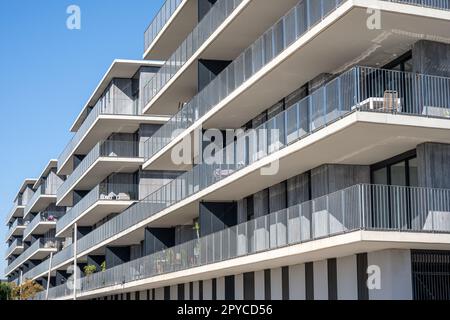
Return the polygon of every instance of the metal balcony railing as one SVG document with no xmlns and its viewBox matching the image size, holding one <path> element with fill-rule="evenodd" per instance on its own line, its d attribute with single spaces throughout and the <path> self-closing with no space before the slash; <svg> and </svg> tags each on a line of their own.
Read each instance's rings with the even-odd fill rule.
<svg viewBox="0 0 450 320">
<path fill-rule="evenodd" d="M 450 233 L 450 190 L 441 189 L 359 184 L 238 225 L 173 247 L 86 277 L 81 278 L 78 294 L 153 277 L 158 275 L 170 273 L 237 258 L 360 230 L 408 232 Z M 73 290 L 65 285 L 49 289 L 49 299 L 61 298 L 73 295 Z M 37 298 L 42 299 L 44 294 Z"/>
<path fill-rule="evenodd" d="M 25 206 L 23 205 L 21 200 L 19 201 L 15 201 L 13 206 L 9 212 L 6 218 L 5 223 L 8 224 L 11 220 L 16 211 L 20 208 L 24 208 Z"/>
<path fill-rule="evenodd" d="M 61 154 L 58 159 L 58 163 L 61 167 L 67 161 L 88 131 L 100 115 L 138 115 L 138 109 L 136 105 L 136 102 L 129 99 L 124 99 L 114 98 L 109 100 L 102 98 L 97 103 L 94 108 L 90 111 L 83 123 L 78 130 L 74 135 Z"/>
<path fill-rule="evenodd" d="M 178 48 L 160 69 L 145 85 L 143 91 L 143 107 L 148 104 L 151 100 L 169 81 L 189 60 L 197 51 L 209 38 L 213 33 L 234 11 L 243 0 L 218 0 Z"/>
<path fill-rule="evenodd" d="M 24 274 L 22 278 L 23 278 L 24 282 L 26 280 L 32 280 L 41 275 L 48 273 L 49 269 L 50 259 L 47 259 L 41 262 L 41 263 Z"/>
<path fill-rule="evenodd" d="M 73 223 L 93 205 L 98 201 L 127 201 L 138 200 L 138 185 L 134 184 L 106 184 L 102 183 L 94 188 L 63 216 L 58 221 L 56 225 L 56 232 L 57 234 Z"/>
<path fill-rule="evenodd" d="M 59 218 L 63 213 L 64 212 L 52 212 L 47 211 L 39 213 L 27 224 L 27 225 L 23 235 L 26 240 L 28 237 L 39 224 L 43 222 L 53 222 L 56 224 Z"/>
<path fill-rule="evenodd" d="M 8 231 L 6 239 L 9 240 L 18 227 L 21 227 L 25 225 L 25 223 L 23 219 L 21 218 L 16 218 L 14 222 L 10 227 Z"/>
<path fill-rule="evenodd" d="M 69 177 L 68 177 L 57 191 L 57 196 L 58 200 L 64 197 L 66 194 L 73 186 L 76 181 L 82 177 L 99 158 L 139 158 L 139 142 L 135 141 L 123 141 L 108 140 L 100 142 L 92 149 L 75 169 Z"/>
<path fill-rule="evenodd" d="M 10 256 L 18 247 L 23 247 L 23 243 L 21 239 L 15 239 L 8 248 L 5 256 L 6 258 Z"/>
<path fill-rule="evenodd" d="M 6 275 L 13 271 L 18 267 L 28 260 L 35 252 L 41 249 L 57 249 L 58 245 L 58 240 L 54 238 L 42 238 L 38 240 L 37 240 L 29 247 L 6 268 L 5 273 Z"/>
<path fill-rule="evenodd" d="M 166 0 L 163 5 L 146 30 L 144 34 L 144 51 L 148 51 L 147 50 L 161 31 L 166 25 L 180 5 L 184 0 Z"/>
<path fill-rule="evenodd" d="M 277 57 L 294 42 L 341 5 L 346 0 L 302 0 L 273 26 L 258 39 L 226 68 L 175 115 L 144 143 L 144 150 L 145 160 L 149 159 L 197 121 L 254 75 L 266 65 Z M 174 72 L 166 71 L 162 68 L 159 73 L 153 77 L 148 85 L 152 87 L 150 97 L 143 100 L 147 102 L 157 93 L 161 87 Z M 412 4 L 441 9 L 448 9 L 448 1 L 432 0 L 384 0 L 402 3 Z"/>
<path fill-rule="evenodd" d="M 56 196 L 57 189 L 62 185 L 63 181 L 62 180 L 58 183 L 54 183 L 50 184 L 45 183 L 40 185 L 34 193 L 32 197 L 26 206 L 24 210 L 24 217 L 26 217 L 32 210 L 32 209 L 41 196 L 45 195 L 49 196 L 54 195 L 52 196 Z"/>
<path fill-rule="evenodd" d="M 235 162 L 230 164 L 202 164 L 195 166 L 193 170 L 183 174 L 79 240 L 78 249 L 82 252 L 132 227 L 157 213 L 235 173 L 241 169 L 269 155 L 339 119 L 357 110 L 442 117 L 450 117 L 450 78 L 439 77 L 361 67 L 356 67 L 339 76 L 286 110 L 255 129 L 238 138 L 236 144 L 237 149 Z"/>
</svg>

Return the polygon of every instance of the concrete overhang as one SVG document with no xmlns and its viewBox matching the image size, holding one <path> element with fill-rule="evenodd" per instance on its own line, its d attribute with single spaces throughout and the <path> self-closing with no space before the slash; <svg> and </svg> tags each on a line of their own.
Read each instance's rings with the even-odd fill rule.
<svg viewBox="0 0 450 320">
<path fill-rule="evenodd" d="M 113 173 L 132 173 L 138 171 L 144 160 L 142 158 L 108 157 L 100 157 L 90 166 L 84 171 L 80 178 L 79 178 L 70 186 L 64 195 L 58 197 L 56 204 L 58 206 L 72 206 L 73 200 L 73 196 L 72 191 L 77 190 L 85 190 L 87 191 L 92 189 L 106 178 Z"/>
<path fill-rule="evenodd" d="M 231 174 L 227 177 L 197 193 L 173 205 L 94 246 L 85 252 L 80 252 L 80 256 L 101 252 L 106 245 L 112 245 L 116 246 L 138 244 L 144 239 L 144 231 L 146 226 L 157 227 L 170 227 L 191 223 L 193 219 L 198 217 L 198 210 L 200 201 L 235 201 L 290 178 L 296 175 L 327 163 L 340 164 L 370 165 L 402 153 L 416 148 L 418 144 L 427 142 L 450 143 L 450 120 L 423 117 L 356 111 L 339 120 L 244 168 Z M 278 162 L 278 171 L 272 175 L 261 175 L 261 169 Z"/>
<path fill-rule="evenodd" d="M 149 159 L 142 167 L 146 170 L 175 169 L 169 156 L 172 150 L 187 134 L 191 134 L 197 127 L 223 129 L 238 128 L 318 75 L 324 73 L 337 74 L 346 70 L 355 65 L 379 67 L 408 51 L 415 42 L 424 39 L 450 42 L 450 11 L 423 8 L 416 6 L 382 1 L 352 0 L 345 3 L 305 34 L 299 38 L 277 57 L 249 79 L 195 123 Z M 374 6 L 381 9 L 382 29 L 369 30 L 366 26 L 368 16 L 367 9 Z"/>
<path fill-rule="evenodd" d="M 164 116 L 116 115 L 99 115 L 91 126 L 73 149 L 71 155 L 79 154 L 83 155 L 88 154 L 91 149 L 100 141 L 107 139 L 112 133 L 135 133 L 141 124 L 165 124 L 169 118 Z M 64 163 L 58 163 L 58 173 L 64 175 L 68 175 L 72 173 L 73 169 L 73 161 L 71 161 L 72 157 L 68 156 Z"/>
<path fill-rule="evenodd" d="M 70 132 L 77 132 L 86 117 L 88 108 L 95 106 L 95 105 L 111 81 L 115 78 L 124 78 L 128 79 L 132 78 L 141 67 L 159 67 L 163 65 L 163 61 L 135 60 L 131 60 L 115 59 L 97 86 L 71 127 Z"/>
<path fill-rule="evenodd" d="M 146 290 L 207 279 L 282 267 L 288 265 L 296 265 L 308 262 L 344 257 L 363 252 L 371 252 L 395 249 L 442 250 L 446 250 L 450 244 L 450 235 L 413 232 L 406 233 L 391 231 L 356 231 L 302 243 L 294 244 L 258 253 L 240 256 L 235 258 L 178 271 L 155 276 L 81 293 L 77 295 L 77 299 L 87 299 L 120 293 Z M 69 299 L 74 297 L 58 297 L 62 300 Z"/>
<path fill-rule="evenodd" d="M 297 0 L 288 0 L 278 1 L 275 6 L 272 0 L 243 0 L 233 12 L 209 38 L 204 43 L 172 78 L 151 100 L 143 109 L 143 113 L 160 114 L 175 114 L 178 110 L 179 103 L 189 101 L 197 92 L 197 76 L 198 70 L 197 59 L 209 59 L 230 61 L 235 59 L 241 52 L 249 46 L 265 31 L 269 28 L 292 7 L 299 1 Z"/>
<path fill-rule="evenodd" d="M 42 182 L 49 174 L 51 170 L 52 169 L 57 168 L 58 164 L 58 160 L 55 159 L 51 159 L 46 166 L 43 171 L 40 175 L 36 182 L 33 186 L 33 189 L 37 189 Z"/>
<path fill-rule="evenodd" d="M 167 60 L 170 56 L 189 35 L 197 24 L 198 20 L 198 0 L 181 0 L 181 1 L 176 10 L 171 15 L 157 35 L 145 50 L 143 55 L 143 59 L 148 60 Z"/>
<path fill-rule="evenodd" d="M 98 200 L 87 209 L 82 212 L 77 218 L 72 221 L 66 226 L 61 230 L 57 232 L 56 237 L 69 237 L 72 233 L 73 226 L 76 222 L 78 226 L 91 226 L 95 224 L 104 218 L 113 213 L 120 213 L 132 205 L 136 201 L 108 200 Z"/>
</svg>

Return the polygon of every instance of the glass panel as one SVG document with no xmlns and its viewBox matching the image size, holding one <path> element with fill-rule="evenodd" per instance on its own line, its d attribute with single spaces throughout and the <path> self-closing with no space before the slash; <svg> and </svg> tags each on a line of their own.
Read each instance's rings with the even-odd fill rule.
<svg viewBox="0 0 450 320">
<path fill-rule="evenodd" d="M 406 166 L 405 162 L 401 162 L 399 163 L 391 166 L 391 185 L 404 186 L 406 186 Z"/>
<path fill-rule="evenodd" d="M 373 173 L 373 183 L 376 184 L 387 185 L 388 183 L 387 172 L 387 168 L 381 168 L 383 169 L 375 170 Z"/>
<path fill-rule="evenodd" d="M 418 167 L 417 158 L 415 158 L 410 160 L 409 159 L 408 165 L 409 163 L 409 186 L 416 187 L 420 186 L 419 185 L 418 180 Z"/>
</svg>

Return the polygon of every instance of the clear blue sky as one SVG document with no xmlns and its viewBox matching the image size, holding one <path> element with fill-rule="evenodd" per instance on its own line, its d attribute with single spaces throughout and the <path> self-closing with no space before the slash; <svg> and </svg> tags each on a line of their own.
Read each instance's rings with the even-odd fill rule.
<svg viewBox="0 0 450 320">
<path fill-rule="evenodd" d="M 16 0 L 0 2 L 0 101 L 0 217 L 0 278 L 3 278 L 5 263 L 4 259 L 6 230 L 4 223 L 5 217 L 11 208 L 14 197 L 20 185 L 25 178 L 39 175 L 50 158 L 57 158 L 71 137 L 69 128 L 105 72 L 114 59 L 141 59 L 143 51 L 144 31 L 164 1 L 160 0 L 138 0 L 122 1 L 100 0 L 39 0 Z M 67 30 L 66 25 L 67 15 L 66 10 L 70 4 L 78 5 L 81 10 L 81 30 Z"/>
</svg>

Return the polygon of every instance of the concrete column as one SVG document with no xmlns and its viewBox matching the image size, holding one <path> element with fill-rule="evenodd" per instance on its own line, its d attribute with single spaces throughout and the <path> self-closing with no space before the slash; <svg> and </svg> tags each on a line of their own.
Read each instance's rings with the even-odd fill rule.
<svg viewBox="0 0 450 320">
<path fill-rule="evenodd" d="M 450 77 L 450 44 L 443 43 L 426 40 L 420 40 L 413 45 L 412 53 L 413 67 L 413 72 L 433 75 L 446 77 Z"/>
</svg>

